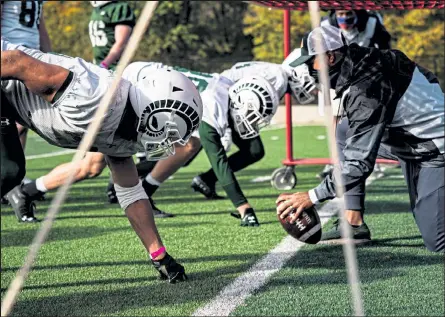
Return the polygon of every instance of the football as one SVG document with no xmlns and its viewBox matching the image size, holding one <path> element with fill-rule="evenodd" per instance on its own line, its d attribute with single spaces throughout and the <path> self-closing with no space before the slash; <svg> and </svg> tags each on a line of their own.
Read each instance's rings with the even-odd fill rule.
<svg viewBox="0 0 445 317">
<path fill-rule="evenodd" d="M 295 223 L 291 224 L 290 220 L 295 211 L 288 214 L 289 215 L 282 220 L 279 215 L 277 215 L 280 222 L 285 231 L 290 235 L 296 239 L 302 242 L 310 244 L 315 244 L 319 242 L 321 238 L 322 232 L 320 219 L 317 211 L 315 207 L 311 207 L 302 211 L 300 215 L 297 219 Z M 276 205 L 278 206 L 282 201 L 281 201 Z"/>
</svg>

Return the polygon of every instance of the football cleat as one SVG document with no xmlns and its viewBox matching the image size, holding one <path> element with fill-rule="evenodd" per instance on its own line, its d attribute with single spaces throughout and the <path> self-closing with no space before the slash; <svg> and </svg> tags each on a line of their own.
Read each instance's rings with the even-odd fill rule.
<svg viewBox="0 0 445 317">
<path fill-rule="evenodd" d="M 232 216 L 238 219 L 242 219 L 241 220 L 240 226 L 247 227 L 245 226 L 253 227 L 257 227 L 260 225 L 257 218 L 255 213 L 253 209 L 252 208 L 248 208 L 245 212 L 244 217 L 240 217 L 242 216 L 237 212 L 232 212 L 231 215 Z"/>
<path fill-rule="evenodd" d="M 191 184 L 191 188 L 196 192 L 198 192 L 204 195 L 207 199 L 216 200 L 220 199 L 224 199 L 224 197 L 218 195 L 216 192 L 215 188 L 210 187 L 209 185 L 204 182 L 200 176 L 195 176 L 197 177 L 194 177 Z"/>
<path fill-rule="evenodd" d="M 354 226 L 350 225 L 353 240 L 357 240 L 370 241 L 371 239 L 371 233 L 366 223 L 363 223 L 359 226 Z M 340 219 L 336 219 L 333 224 L 332 228 L 322 234 L 321 239 L 323 241 L 342 239 L 341 228 L 342 224 Z"/>
<path fill-rule="evenodd" d="M 19 222 L 29 223 L 38 222 L 39 220 L 35 217 L 36 207 L 35 203 L 33 202 L 32 198 L 25 194 L 22 189 L 22 185 L 18 185 L 9 192 L 6 196 L 14 211 L 17 218 Z"/>
<path fill-rule="evenodd" d="M 177 263 L 176 260 L 167 253 L 166 253 L 164 257 L 160 260 L 150 260 L 155 268 L 159 272 L 160 276 L 159 276 L 161 280 L 168 280 L 169 283 L 175 283 L 178 281 L 183 281 L 187 280 L 187 276 L 184 268 L 181 264 Z"/>
<path fill-rule="evenodd" d="M 157 208 L 154 202 L 151 197 L 149 197 L 149 201 L 152 207 L 153 212 L 153 216 L 156 218 L 164 218 L 173 217 L 176 215 L 169 213 L 165 212 Z"/>
<path fill-rule="evenodd" d="M 118 201 L 115 189 L 114 188 L 114 184 L 111 182 L 109 182 L 107 186 L 107 194 L 108 200 L 110 204 L 117 204 L 118 202 Z"/>
</svg>

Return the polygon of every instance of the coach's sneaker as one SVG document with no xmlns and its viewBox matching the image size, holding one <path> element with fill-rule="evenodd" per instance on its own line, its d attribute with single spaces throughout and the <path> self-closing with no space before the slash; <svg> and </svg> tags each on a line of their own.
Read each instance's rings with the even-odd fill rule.
<svg viewBox="0 0 445 317">
<path fill-rule="evenodd" d="M 204 182 L 200 176 L 195 176 L 197 177 L 194 177 L 191 184 L 191 188 L 196 192 L 198 192 L 204 195 L 207 199 L 216 200 L 220 199 L 224 199 L 224 197 L 218 195 L 216 192 L 215 188 L 213 188 Z"/>
<path fill-rule="evenodd" d="M 355 240 L 363 240 L 367 241 L 371 240 L 371 235 L 370 231 L 368 227 L 364 222 L 362 225 L 358 226 L 354 226 L 350 225 L 354 241 Z M 341 230 L 340 228 L 341 224 L 341 220 L 340 219 L 336 219 L 333 224 L 333 226 L 329 231 L 325 232 L 322 233 L 321 241 L 334 240 L 338 239 L 342 239 Z"/>
<path fill-rule="evenodd" d="M 153 216 L 156 218 L 164 218 L 173 217 L 176 215 L 169 213 L 165 212 L 157 208 L 154 202 L 151 197 L 149 197 L 149 201 L 152 207 L 153 212 Z"/>
<path fill-rule="evenodd" d="M 9 192 L 6 196 L 9 202 L 14 210 L 16 216 L 19 222 L 30 223 L 37 222 L 39 221 L 35 216 L 36 207 L 34 202 L 33 202 L 32 198 L 25 194 L 22 189 L 22 185 L 18 185 Z"/>
<path fill-rule="evenodd" d="M 246 227 L 247 226 L 251 227 L 249 226 L 255 227 L 259 226 L 259 223 L 253 208 L 247 208 L 245 212 L 244 217 L 240 217 L 242 216 L 238 213 L 240 212 L 232 212 L 231 215 L 232 216 L 238 219 L 242 219 L 241 220 L 240 226 Z"/>
<path fill-rule="evenodd" d="M 185 274 L 185 270 L 183 266 L 175 261 L 175 259 L 171 257 L 167 252 L 164 257 L 160 260 L 150 260 L 155 268 L 160 274 L 160 279 L 169 281 L 169 283 L 175 283 L 178 281 L 183 281 L 187 280 L 187 275 Z"/>
</svg>

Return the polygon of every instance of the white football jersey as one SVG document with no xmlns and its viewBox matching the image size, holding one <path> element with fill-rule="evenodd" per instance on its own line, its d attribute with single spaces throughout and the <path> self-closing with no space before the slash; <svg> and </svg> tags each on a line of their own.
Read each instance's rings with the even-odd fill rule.
<svg viewBox="0 0 445 317">
<path fill-rule="evenodd" d="M 287 90 L 288 82 L 288 76 L 285 70 L 280 64 L 271 63 L 258 61 L 254 61 L 250 62 L 243 62 L 237 63 L 229 69 L 222 72 L 221 75 L 235 82 L 236 82 L 244 77 L 259 76 L 264 78 L 270 82 L 278 93 L 279 94 L 278 99 L 282 98 Z"/>
<path fill-rule="evenodd" d="M 42 13 L 43 1 L 2 1 L 1 26 L 1 35 L 10 42 L 16 44 L 25 46 L 30 48 L 39 49 L 40 47 L 39 28 L 41 15 Z"/>
<path fill-rule="evenodd" d="M 49 103 L 42 98 L 30 92 L 23 83 L 17 80 L 2 80 L 2 89 L 7 98 L 18 113 L 23 125 L 30 128 L 51 144 L 66 148 L 77 148 L 88 127 L 92 120 L 102 98 L 111 85 L 114 77 L 112 72 L 78 58 L 74 58 L 62 55 L 46 53 L 9 43 L 1 39 L 1 51 L 18 49 L 35 58 L 47 63 L 63 67 L 73 72 L 73 78 L 61 96 L 53 103 Z M 120 137 L 116 132 L 122 117 L 127 102 L 130 84 L 127 80 L 123 79 L 114 99 L 110 105 L 101 127 L 92 146 L 92 151 L 96 151 L 113 156 L 130 156 L 137 152 L 141 147 L 138 142 L 127 140 Z"/>
</svg>

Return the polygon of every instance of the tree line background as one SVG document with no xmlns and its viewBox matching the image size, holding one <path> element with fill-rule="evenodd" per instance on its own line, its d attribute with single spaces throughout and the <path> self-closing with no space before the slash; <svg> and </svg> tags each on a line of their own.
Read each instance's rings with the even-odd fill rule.
<svg viewBox="0 0 445 317">
<path fill-rule="evenodd" d="M 134 59 L 140 61 L 156 61 L 206 72 L 219 72 L 232 66 L 235 62 L 257 60 L 281 63 L 283 59 L 283 38 L 282 11 L 240 2 L 223 2 L 182 0 L 184 1 L 164 1 L 159 3 L 144 40 L 140 44 Z M 411 58 L 437 74 L 443 88 L 445 79 L 444 72 L 444 10 L 432 10 L 427 9 L 406 11 L 395 10 L 381 11 L 385 26 L 392 36 L 392 47 L 401 50 Z M 92 61 L 92 51 L 88 31 L 88 25 L 92 9 L 89 1 L 47 1 L 44 7 L 44 16 L 54 51 L 72 56 L 78 56 Z M 309 12 L 292 11 L 291 16 L 291 24 L 292 48 L 299 47 L 303 35 L 310 30 Z M 138 17 L 145 2 L 128 1 Z"/>
</svg>

